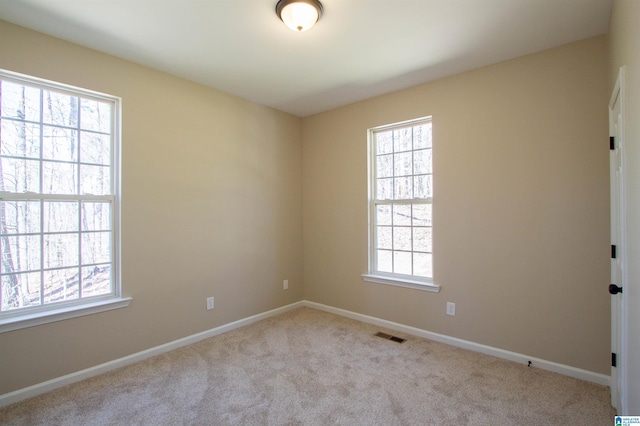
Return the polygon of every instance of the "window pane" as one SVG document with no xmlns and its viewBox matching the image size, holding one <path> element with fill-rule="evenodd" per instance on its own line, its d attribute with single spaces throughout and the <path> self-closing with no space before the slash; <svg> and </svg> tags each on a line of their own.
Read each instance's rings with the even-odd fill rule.
<svg viewBox="0 0 640 426">
<path fill-rule="evenodd" d="M 412 152 L 404 152 L 406 153 L 394 154 L 394 176 L 408 176 L 413 174 L 412 161 Z"/>
<path fill-rule="evenodd" d="M 77 127 L 78 123 L 78 99 L 79 98 L 60 93 L 44 90 L 43 93 L 43 120 L 45 123 L 70 127 Z"/>
<path fill-rule="evenodd" d="M 19 274 L 3 276 L 1 281 L 2 303 L 0 310 L 4 311 L 26 307 L 40 305 L 40 282 L 41 276 L 39 272 L 33 273 Z"/>
<path fill-rule="evenodd" d="M 43 203 L 44 213 L 44 232 L 73 232 L 78 230 L 78 202 L 47 202 L 49 201 Z"/>
<path fill-rule="evenodd" d="M 401 250 L 412 251 L 412 246 L 411 227 L 397 227 L 393 226 L 393 250 Z"/>
<path fill-rule="evenodd" d="M 393 176 L 393 155 L 383 155 L 377 157 L 377 168 L 376 175 L 378 178 L 391 177 Z"/>
<path fill-rule="evenodd" d="M 413 204 L 413 226 L 432 226 L 432 208 L 431 204 Z"/>
<path fill-rule="evenodd" d="M 426 123 L 421 125 L 413 127 L 414 143 L 414 149 L 429 148 L 432 146 L 432 123 Z"/>
<path fill-rule="evenodd" d="M 0 135 L 0 153 L 4 156 L 26 157 L 33 158 L 39 158 L 40 148 L 40 126 L 36 124 L 24 123 L 26 122 L 8 120 L 4 119 L 1 124 Z"/>
<path fill-rule="evenodd" d="M 391 218 L 391 205 L 377 205 L 376 208 L 376 225 L 392 225 Z"/>
<path fill-rule="evenodd" d="M 81 99 L 81 128 L 83 129 L 97 131 L 109 134 L 111 125 L 111 106 L 107 103 L 85 99 Z"/>
<path fill-rule="evenodd" d="M 424 150 L 414 151 L 414 174 L 428 174 L 432 173 L 432 149 L 426 149 Z"/>
<path fill-rule="evenodd" d="M 3 117 L 9 117 L 31 121 L 39 121 L 40 117 L 40 89 L 33 88 L 5 81 L 1 81 L 1 101 L 0 110 Z"/>
<path fill-rule="evenodd" d="M 407 226 L 411 225 L 411 205 L 407 204 L 393 204 L 393 226 Z"/>
<path fill-rule="evenodd" d="M 414 275 L 425 277 L 433 277 L 432 260 L 432 255 L 423 253 L 413 253 L 414 265 Z"/>
<path fill-rule="evenodd" d="M 78 150 L 77 145 L 77 131 L 63 128 L 48 126 L 43 126 L 43 158 L 46 159 L 64 161 L 77 161 Z"/>
<path fill-rule="evenodd" d="M 376 143 L 376 152 L 378 155 L 391 153 L 393 150 L 393 146 L 392 131 L 387 131 L 383 132 L 375 133 Z"/>
<path fill-rule="evenodd" d="M 82 297 L 89 297 L 111 293 L 111 265 L 95 265 L 97 266 L 82 267 Z"/>
<path fill-rule="evenodd" d="M 4 221 L 1 221 L 0 226 L 5 225 L 1 230 L 1 234 L 19 234 L 36 233 L 40 232 L 40 201 L 0 201 L 0 212 L 4 212 Z"/>
<path fill-rule="evenodd" d="M 92 166 L 84 164 L 80 166 L 80 180 L 81 184 L 80 193 L 82 194 L 103 195 L 107 195 L 111 193 L 110 186 L 111 188 L 110 177 L 110 168 L 107 166 Z"/>
<path fill-rule="evenodd" d="M 385 250 L 377 250 L 377 271 L 384 272 L 393 273 L 392 258 L 392 252 Z"/>
<path fill-rule="evenodd" d="M 399 178 L 394 178 L 394 199 L 398 200 L 403 199 L 408 199 L 413 198 L 412 193 L 413 181 L 413 177 L 403 177 Z"/>
<path fill-rule="evenodd" d="M 26 272 L 40 269 L 40 237 L 37 235 L 29 235 L 31 236 L 6 237 L 3 239 L 2 252 L 2 266 L 1 270 L 3 274 L 17 272 Z"/>
<path fill-rule="evenodd" d="M 48 194 L 77 194 L 77 165 L 70 163 L 63 163 L 43 161 L 43 193 Z"/>
<path fill-rule="evenodd" d="M 2 241 L 2 265 L 0 270 L 3 274 L 7 273 L 32 271 L 40 269 L 40 237 L 36 235 L 34 236 L 22 236 L 4 237 Z"/>
<path fill-rule="evenodd" d="M 377 249 L 392 249 L 392 228 L 389 226 L 378 226 L 377 229 Z"/>
<path fill-rule="evenodd" d="M 432 235 L 431 228 L 425 228 L 413 228 L 413 250 L 421 252 L 432 252 Z"/>
<path fill-rule="evenodd" d="M 79 299 L 79 268 L 75 267 L 76 268 L 71 268 L 49 271 L 44 271 L 44 302 L 48 303 L 67 300 Z"/>
<path fill-rule="evenodd" d="M 106 165 L 110 165 L 111 162 L 110 151 L 111 140 L 109 135 L 103 135 L 85 132 L 81 132 L 80 149 L 80 155 L 81 153 L 80 161 L 86 163 Z"/>
<path fill-rule="evenodd" d="M 427 198 L 433 196 L 432 179 L 432 175 L 423 175 L 415 177 L 415 198 Z"/>
<path fill-rule="evenodd" d="M 73 234 L 60 234 L 44 235 L 44 267 L 47 269 L 64 267 L 78 265 L 79 263 L 79 252 L 78 254 L 79 246 L 79 235 L 75 233 Z"/>
<path fill-rule="evenodd" d="M 412 254 L 409 252 L 404 252 L 394 251 L 393 253 L 394 273 L 408 275 L 412 275 Z"/>
<path fill-rule="evenodd" d="M 376 198 L 380 200 L 386 200 L 393 199 L 393 179 L 391 178 L 389 179 L 378 179 L 376 185 L 377 189 Z"/>
<path fill-rule="evenodd" d="M 409 126 L 409 128 L 398 129 L 393 131 L 394 152 L 408 151 L 412 149 L 412 130 Z"/>
<path fill-rule="evenodd" d="M 20 193 L 29 192 L 39 192 L 40 185 L 39 178 L 39 162 L 35 160 L 26 160 L 6 158 L 1 158 L 2 174 L 0 177 L 1 181 L 4 186 L 4 190 L 8 192 Z"/>
<path fill-rule="evenodd" d="M 81 264 L 107 263 L 111 261 L 111 232 L 95 232 L 90 233 L 82 233 L 82 257 Z"/>
<path fill-rule="evenodd" d="M 82 210 L 81 223 L 83 231 L 111 230 L 111 203 L 89 202 L 82 202 Z"/>
</svg>

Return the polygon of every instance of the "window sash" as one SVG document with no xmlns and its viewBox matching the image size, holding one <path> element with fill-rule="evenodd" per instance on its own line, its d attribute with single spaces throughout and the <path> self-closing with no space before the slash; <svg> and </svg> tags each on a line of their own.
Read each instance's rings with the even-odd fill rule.
<svg viewBox="0 0 640 426">
<path fill-rule="evenodd" d="M 416 231 L 426 231 L 424 235 L 432 235 L 432 221 L 428 224 L 414 224 L 415 219 L 414 206 L 425 205 L 432 206 L 432 198 L 422 199 L 394 201 L 373 201 L 372 215 L 373 223 L 371 235 L 372 247 L 371 254 L 372 266 L 371 271 L 377 275 L 394 276 L 400 276 L 416 280 L 427 280 L 432 279 L 432 274 L 422 274 L 415 272 L 420 269 L 416 264 L 416 255 L 427 255 L 431 259 L 433 255 L 432 236 L 427 237 L 428 243 L 424 243 L 428 248 L 422 249 L 417 247 Z M 393 220 L 395 206 L 406 206 L 412 210 L 408 223 L 395 224 Z M 396 233 L 400 230 L 408 231 L 410 237 L 410 248 L 396 247 Z M 396 272 L 403 269 L 401 265 L 396 266 L 396 256 L 403 253 L 409 254 L 410 273 Z M 391 223 L 384 222 L 380 223 L 378 219 L 378 206 L 390 206 Z M 380 268 L 379 252 L 386 252 L 391 256 L 390 265 L 386 268 Z M 390 233 L 387 244 L 382 243 L 379 238 L 379 231 L 387 229 Z M 432 259 L 426 269 L 432 272 Z"/>
</svg>

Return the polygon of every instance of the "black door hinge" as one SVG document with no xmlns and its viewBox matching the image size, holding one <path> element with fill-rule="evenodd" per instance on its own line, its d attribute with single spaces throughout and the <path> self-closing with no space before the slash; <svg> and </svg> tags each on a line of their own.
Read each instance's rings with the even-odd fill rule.
<svg viewBox="0 0 640 426">
<path fill-rule="evenodd" d="M 615 353 L 611 353 L 611 366 L 613 367 L 617 367 L 617 354 Z"/>
<path fill-rule="evenodd" d="M 615 138 L 614 136 L 610 136 L 610 150 L 615 150 Z"/>
<path fill-rule="evenodd" d="M 620 287 L 614 284 L 610 284 L 609 287 L 609 292 L 611 295 L 615 295 L 619 293 L 622 293 L 622 287 Z"/>
<path fill-rule="evenodd" d="M 617 257 L 616 249 L 616 245 L 611 245 L 611 257 L 612 259 L 616 259 Z"/>
</svg>

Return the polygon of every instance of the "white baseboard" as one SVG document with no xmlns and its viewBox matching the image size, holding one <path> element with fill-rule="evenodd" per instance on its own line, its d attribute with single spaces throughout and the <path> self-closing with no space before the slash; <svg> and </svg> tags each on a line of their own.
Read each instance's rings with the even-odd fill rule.
<svg viewBox="0 0 640 426">
<path fill-rule="evenodd" d="M 0 408 L 94 376 L 108 372 L 170 351 L 250 324 L 297 308 L 305 306 L 389 329 L 432 340 L 477 352 L 520 363 L 526 364 L 531 360 L 532 366 L 557 373 L 606 386 L 610 386 L 610 376 L 605 375 L 521 354 L 460 339 L 381 319 L 314 302 L 304 300 L 236 321 L 127 356 L 76 372 L 5 394 L 0 395 Z"/>
<path fill-rule="evenodd" d="M 92 367 L 31 386 L 8 393 L 0 395 L 0 408 L 56 389 L 82 380 L 117 369 L 179 348 L 250 324 L 285 312 L 294 309 L 304 306 L 304 302 L 301 301 L 233 322 L 202 332 L 195 334 L 127 356 Z"/>
<path fill-rule="evenodd" d="M 305 300 L 303 304 L 308 307 L 324 311 L 356 320 L 385 328 L 428 339 L 507 360 L 527 365 L 531 360 L 531 366 L 561 374 L 567 376 L 591 382 L 605 386 L 610 386 L 610 376 L 529 356 L 461 339 L 456 338 L 385 320 Z"/>
</svg>

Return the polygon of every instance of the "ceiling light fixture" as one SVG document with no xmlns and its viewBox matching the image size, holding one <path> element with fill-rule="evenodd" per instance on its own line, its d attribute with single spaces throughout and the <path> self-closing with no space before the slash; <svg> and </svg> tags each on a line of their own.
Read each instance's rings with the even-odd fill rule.
<svg viewBox="0 0 640 426">
<path fill-rule="evenodd" d="M 322 4 L 317 0 L 279 0 L 276 6 L 276 15 L 291 29 L 300 32 L 305 31 L 312 27 L 320 18 L 323 12 Z"/>
</svg>

